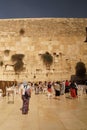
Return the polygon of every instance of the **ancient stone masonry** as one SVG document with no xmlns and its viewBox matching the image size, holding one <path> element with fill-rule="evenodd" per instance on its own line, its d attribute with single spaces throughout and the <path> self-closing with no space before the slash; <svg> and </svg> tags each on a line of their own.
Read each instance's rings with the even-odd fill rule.
<svg viewBox="0 0 87 130">
<path fill-rule="evenodd" d="M 87 68 L 87 43 L 85 42 L 84 42 L 86 38 L 86 33 L 85 29 L 87 26 L 87 18 L 27 18 L 25 19 L 6 19 L 0 20 L 0 80 L 14 80 L 14 79 L 22 81 L 23 80 L 34 81 L 38 81 L 43 80 L 43 81 L 47 80 L 51 80 L 52 81 L 57 80 L 70 79 L 70 75 L 74 74 L 75 72 L 75 66 L 78 61 L 83 61 L 86 65 Z M 23 54 L 25 55 L 23 61 L 25 70 L 21 71 L 19 75 L 15 75 L 15 73 L 13 67 L 14 63 L 12 62 L 11 57 L 15 54 Z M 42 61 L 41 56 L 43 53 L 48 52 L 53 56 L 53 62 L 50 68 L 50 70 L 46 68 Z M 7 49 L 10 53 L 5 53 L 6 51 Z"/>
</svg>

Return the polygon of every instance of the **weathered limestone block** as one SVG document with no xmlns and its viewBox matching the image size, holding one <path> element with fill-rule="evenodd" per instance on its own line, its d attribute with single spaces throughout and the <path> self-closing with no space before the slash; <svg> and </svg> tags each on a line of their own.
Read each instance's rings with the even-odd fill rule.
<svg viewBox="0 0 87 130">
<path fill-rule="evenodd" d="M 19 80 L 23 80 L 23 79 L 35 81 L 36 80 L 42 80 L 40 79 L 47 80 L 57 80 L 57 79 L 61 80 L 65 79 L 69 79 L 71 75 L 75 73 L 75 68 L 76 62 L 80 61 L 81 59 L 85 63 L 87 68 L 87 47 L 86 43 L 84 43 L 86 36 L 85 28 L 87 27 L 87 18 L 34 18 L 27 18 L 23 19 L 6 19 L 0 20 L 0 52 L 1 58 L 0 60 L 3 60 L 4 64 L 11 63 L 11 56 L 14 54 L 24 54 L 25 56 L 23 60 L 24 61 L 25 71 L 27 73 L 20 73 L 19 77 L 14 74 L 13 76 L 8 76 L 8 80 L 9 80 L 15 77 Z M 54 61 L 49 74 L 46 73 L 48 73 L 45 66 L 44 66 L 42 61 L 40 57 L 40 54 L 42 54 L 46 52 L 46 51 L 50 52 L 53 57 L 53 61 Z M 5 50 L 9 48 L 10 52 L 9 57 L 5 57 L 4 54 L 4 50 Z M 8 72 L 3 76 L 0 76 L 0 80 L 3 77 L 3 80 L 5 80 Z M 24 35 L 20 34 L 20 33 L 21 28 L 22 29 L 24 30 Z M 68 63 L 66 63 L 66 60 L 68 60 Z M 2 68 L 2 74 L 4 70 Z M 34 77 L 34 73 L 36 77 L 35 79 Z M 44 73 L 44 74 L 41 73 L 45 72 Z M 53 54 L 55 53 L 56 55 Z"/>
</svg>

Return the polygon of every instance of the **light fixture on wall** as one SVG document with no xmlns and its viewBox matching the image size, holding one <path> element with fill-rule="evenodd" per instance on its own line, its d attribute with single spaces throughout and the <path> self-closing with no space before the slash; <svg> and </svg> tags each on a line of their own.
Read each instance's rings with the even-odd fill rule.
<svg viewBox="0 0 87 130">
<path fill-rule="evenodd" d="M 85 28 L 86 30 L 86 40 L 83 42 L 87 42 L 87 27 Z"/>
</svg>

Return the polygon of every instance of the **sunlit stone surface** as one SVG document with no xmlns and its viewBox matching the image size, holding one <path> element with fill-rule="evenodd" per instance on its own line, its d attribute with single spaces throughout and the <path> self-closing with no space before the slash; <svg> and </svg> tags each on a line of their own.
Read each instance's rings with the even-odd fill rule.
<svg viewBox="0 0 87 130">
<path fill-rule="evenodd" d="M 52 98 L 48 100 L 46 94 L 43 94 L 35 95 L 33 90 L 32 95 L 32 96 L 30 100 L 30 109 L 28 115 L 22 115 L 20 109 L 22 105 L 22 102 L 20 96 L 18 94 L 14 96 L 14 104 L 8 103 L 8 98 L 7 96 L 3 98 L 1 96 L 0 99 L 0 130 L 23 130 L 29 130 L 27 129 L 34 130 L 73 130 L 87 130 L 87 95 L 84 94 L 84 95 L 77 97 L 79 98 L 73 99 L 65 98 L 65 96 L 61 96 L 59 101 Z M 12 100 L 11 98 L 10 96 L 10 100 Z"/>
<path fill-rule="evenodd" d="M 86 36 L 87 18 L 31 18 L 25 19 L 6 19 L 0 20 L 0 61 L 3 61 L 4 65 L 0 67 L 0 79 L 7 80 L 14 80 L 14 79 L 22 81 L 23 79 L 32 81 L 45 80 L 57 80 L 70 79 L 70 75 L 75 73 L 75 66 L 78 61 L 83 61 L 86 65 L 87 68 L 87 43 L 85 42 L 86 38 Z M 26 68 L 24 72 L 21 72 L 19 78 L 15 75 L 13 75 L 13 70 L 11 69 L 9 70 L 5 68 L 6 63 L 7 64 L 12 64 L 11 60 L 11 56 L 14 54 L 24 54 L 25 56 L 23 61 L 24 61 L 25 68 Z M 50 70 L 46 70 L 46 68 L 43 64 L 43 63 L 39 54 L 42 54 L 46 52 L 47 50 L 53 57 L 54 60 Z M 9 55 L 5 55 L 4 52 L 6 50 L 10 50 Z M 21 28 L 25 32 L 20 33 Z M 62 56 L 59 56 L 61 52 Z M 57 55 L 53 55 L 54 53 Z M 36 76 L 36 78 L 33 77 Z M 9 75 L 11 76 L 6 76 Z"/>
</svg>

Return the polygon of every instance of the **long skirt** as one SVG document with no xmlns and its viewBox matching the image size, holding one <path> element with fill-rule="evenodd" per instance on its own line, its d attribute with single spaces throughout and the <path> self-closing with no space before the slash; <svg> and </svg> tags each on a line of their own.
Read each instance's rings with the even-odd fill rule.
<svg viewBox="0 0 87 130">
<path fill-rule="evenodd" d="M 48 92 L 50 92 L 51 94 L 52 90 L 51 88 L 50 88 L 48 88 Z"/>
<path fill-rule="evenodd" d="M 74 97 L 75 99 L 76 95 L 76 90 L 71 88 L 70 89 L 71 97 Z"/>
<path fill-rule="evenodd" d="M 55 90 L 55 96 L 60 96 L 60 91 L 59 90 Z"/>
<path fill-rule="evenodd" d="M 65 86 L 65 93 L 69 93 L 69 89 L 71 89 L 69 87 Z"/>
<path fill-rule="evenodd" d="M 22 110 L 22 114 L 28 114 L 29 106 L 29 97 L 27 100 L 23 94 L 22 98 L 23 102 Z"/>
</svg>

